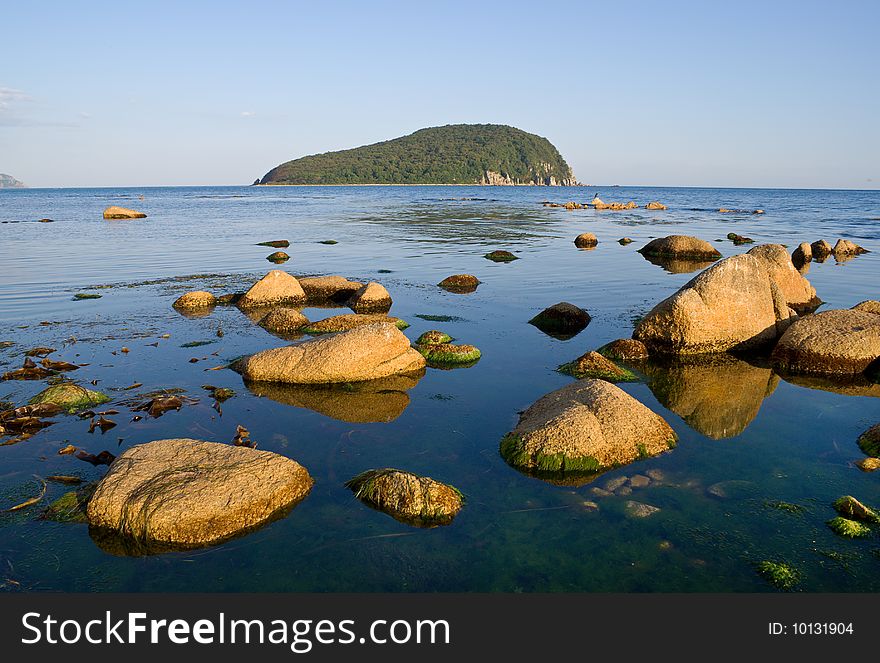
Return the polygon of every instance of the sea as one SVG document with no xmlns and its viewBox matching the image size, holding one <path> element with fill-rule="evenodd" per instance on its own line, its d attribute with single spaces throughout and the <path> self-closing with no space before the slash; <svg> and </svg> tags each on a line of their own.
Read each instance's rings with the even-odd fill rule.
<svg viewBox="0 0 880 663">
<path fill-rule="evenodd" d="M 880 420 L 880 386 L 864 380 L 843 384 L 778 376 L 763 356 L 730 358 L 697 366 L 649 366 L 620 387 L 663 417 L 680 437 L 675 449 L 580 482 L 531 476 L 514 469 L 499 455 L 499 443 L 531 402 L 573 380 L 557 367 L 616 338 L 629 337 L 637 320 L 707 265 L 654 264 L 636 251 L 653 238 L 680 233 L 708 240 L 726 257 L 749 250 L 726 239 L 729 232 L 794 249 L 799 243 L 847 238 L 872 251 L 847 261 L 813 262 L 806 275 L 829 310 L 880 297 L 880 191 L 616 187 L 317 186 L 36 189 L 0 190 L 0 373 L 19 368 L 31 347 L 55 348 L 51 358 L 82 365 L 67 377 L 111 396 L 113 428 L 90 430 L 90 419 L 62 414 L 27 440 L 0 439 L 0 590 L 37 592 L 779 592 L 759 571 L 763 562 L 785 563 L 796 572 L 795 592 L 880 592 L 880 534 L 845 540 L 826 526 L 842 494 L 880 508 L 880 474 L 858 470 L 858 435 Z M 158 439 L 189 437 L 231 444 L 241 425 L 260 449 L 288 456 L 305 466 L 316 480 L 312 492 L 286 516 L 224 544 L 192 550 L 153 550 L 106 543 L 82 523 L 47 520 L 46 507 L 76 487 L 44 479 L 57 474 L 97 482 L 107 470 L 58 451 L 69 445 L 95 455 Z M 430 369 L 407 390 L 387 393 L 380 408 L 370 387 L 358 384 L 332 394 L 302 387 L 253 393 L 227 365 L 237 357 L 292 342 L 272 335 L 234 307 L 218 307 L 204 317 L 185 317 L 170 306 L 184 291 L 241 292 L 275 266 L 265 259 L 273 249 L 257 243 L 285 239 L 291 260 L 277 267 L 297 276 L 335 274 L 384 284 L 395 300 L 390 313 L 407 321 L 409 339 L 436 328 L 482 351 L 478 364 L 455 370 Z M 450 525 L 419 529 L 358 501 L 344 483 L 364 470 L 386 466 L 413 472 L 456 486 L 467 499 Z M 593 318 L 586 329 L 571 338 L 550 337 L 528 322 L 538 311 L 563 300 L 584 308 Z M 47 385 L 45 381 L 0 381 L 0 402 L 19 407 Z M 545 207 L 543 202 L 588 202 L 596 193 L 606 202 L 635 200 L 641 208 L 618 212 Z M 153 392 L 179 393 L 185 405 L 156 418 L 134 409 Z M 472 273 L 482 282 L 475 292 L 457 295 L 436 286 L 444 277 Z M 146 212 L 141 220 L 105 221 L 101 211 L 114 204 Z M 572 242 L 583 231 L 597 235 L 597 248 L 580 251 Z M 495 264 L 483 256 L 496 248 L 517 254 L 517 261 Z M 205 385 L 233 389 L 236 395 L 217 406 Z M 632 518 L 631 500 L 657 507 L 647 518 Z M 305 308 L 310 321 L 347 311 Z M 664 212 L 643 209 L 654 199 L 669 206 Z"/>
</svg>

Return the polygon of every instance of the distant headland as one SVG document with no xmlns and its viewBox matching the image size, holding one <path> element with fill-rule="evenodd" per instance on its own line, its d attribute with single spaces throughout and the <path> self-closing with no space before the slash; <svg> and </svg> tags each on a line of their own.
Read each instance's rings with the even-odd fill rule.
<svg viewBox="0 0 880 663">
<path fill-rule="evenodd" d="M 369 185 L 373 184 L 554 185 L 571 186 L 578 184 L 571 169 L 559 152 L 547 139 L 510 126 L 487 124 L 459 124 L 422 129 L 406 136 L 356 148 L 308 156 L 283 163 L 255 181 L 254 185 Z"/>
<path fill-rule="evenodd" d="M 11 175 L 0 173 L 0 189 L 5 189 L 14 188 L 12 189 L 26 188 L 26 185 L 22 182 L 11 176 Z"/>
</svg>

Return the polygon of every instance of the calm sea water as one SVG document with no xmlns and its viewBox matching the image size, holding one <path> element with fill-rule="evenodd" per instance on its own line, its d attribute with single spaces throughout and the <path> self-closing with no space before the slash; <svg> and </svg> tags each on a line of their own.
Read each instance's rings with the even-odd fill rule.
<svg viewBox="0 0 880 663">
<path fill-rule="evenodd" d="M 833 500 L 846 493 L 880 507 L 880 475 L 859 472 L 857 435 L 880 419 L 880 386 L 785 382 L 758 360 L 705 367 L 651 368 L 643 381 L 621 387 L 666 418 L 681 438 L 672 452 L 607 473 L 588 485 L 555 485 L 518 473 L 499 458 L 498 443 L 529 403 L 572 380 L 554 371 L 558 365 L 631 332 L 633 321 L 694 276 L 648 262 L 635 251 L 653 237 L 688 233 L 711 241 L 735 232 L 762 242 L 798 243 L 846 236 L 874 252 L 843 263 L 812 264 L 808 277 L 829 309 L 880 296 L 880 192 L 646 188 L 316 187 L 204 187 L 0 191 L 0 340 L 14 343 L 0 351 L 0 372 L 22 365 L 24 350 L 41 344 L 59 349 L 52 357 L 89 365 L 70 375 L 85 384 L 93 380 L 114 398 L 116 428 L 88 433 L 88 420 L 64 416 L 29 440 L 0 447 L 0 510 L 21 502 L 40 488 L 33 475 L 76 474 L 91 481 L 106 471 L 56 452 L 69 442 L 94 454 L 169 436 L 231 441 L 240 423 L 261 448 L 288 455 L 306 466 L 316 480 L 314 490 L 289 516 L 230 543 L 192 552 L 135 557 L 100 548 L 84 526 L 39 520 L 42 507 L 69 489 L 52 483 L 42 504 L 0 516 L 0 587 L 36 591 L 774 591 L 753 569 L 762 560 L 786 561 L 799 569 L 804 591 L 879 591 L 880 536 L 854 541 L 841 540 L 826 527 Z M 388 401 L 387 422 L 371 422 L 373 398 L 358 391 L 332 403 L 307 390 L 283 390 L 258 398 L 229 370 L 205 371 L 243 354 L 283 344 L 233 308 L 219 308 L 209 317 L 188 320 L 171 309 L 172 300 L 186 290 L 241 291 L 271 267 L 257 241 L 290 239 L 288 271 L 294 274 L 338 274 L 385 283 L 394 298 L 393 314 L 410 321 L 409 338 L 436 327 L 481 348 L 484 358 L 472 369 L 430 371 L 407 393 Z M 416 530 L 356 501 L 342 483 L 362 470 L 386 465 L 406 469 L 454 484 L 468 496 L 467 505 L 451 526 Z M 553 339 L 526 323 L 536 312 L 559 301 L 575 302 L 593 315 L 588 328 L 570 340 Z M 130 421 L 129 400 L 161 387 L 182 389 L 197 402 L 156 419 Z M 600 212 L 543 208 L 541 201 L 589 200 L 596 190 L 606 200 L 664 201 L 669 211 Z M 593 486 L 658 469 L 664 477 L 626 496 L 594 497 Z M 434 285 L 447 275 L 472 272 L 483 282 L 475 294 L 451 295 Z M 20 405 L 46 385 L 39 382 L 1 382 L 0 399 Z M 107 222 L 100 212 L 113 203 L 146 211 L 146 220 Z M 237 394 L 217 413 L 202 384 L 231 387 Z M 647 519 L 627 519 L 623 505 L 630 498 L 661 508 Z M 481 258 L 492 248 L 515 251 L 521 259 L 507 265 Z M 596 250 L 578 251 L 571 240 L 586 230 L 601 240 Z M 725 241 L 715 244 L 725 256 L 748 250 Z M 803 507 L 797 514 L 772 507 L 779 500 Z M 102 299 L 73 301 L 76 292 L 98 292 Z M 311 320 L 336 312 L 304 309 Z M 615 241 L 625 235 L 635 241 L 625 248 Z M 452 316 L 446 323 L 417 316 Z M 745 212 L 719 215 L 719 206 Z"/>
</svg>

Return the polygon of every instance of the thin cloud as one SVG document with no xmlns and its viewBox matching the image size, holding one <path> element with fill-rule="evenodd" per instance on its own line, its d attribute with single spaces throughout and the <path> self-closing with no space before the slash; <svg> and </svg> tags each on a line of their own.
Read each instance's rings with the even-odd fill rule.
<svg viewBox="0 0 880 663">
<path fill-rule="evenodd" d="M 252 111 L 242 111 L 240 114 L 241 117 L 252 117 L 256 115 L 256 113 Z"/>
<path fill-rule="evenodd" d="M 7 112 L 15 103 L 32 101 L 31 97 L 22 91 L 16 89 L 4 87 L 0 87 L 0 112 Z"/>
</svg>

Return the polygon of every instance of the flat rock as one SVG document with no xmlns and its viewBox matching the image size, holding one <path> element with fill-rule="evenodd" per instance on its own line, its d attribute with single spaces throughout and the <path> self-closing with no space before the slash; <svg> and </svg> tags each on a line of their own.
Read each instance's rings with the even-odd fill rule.
<svg viewBox="0 0 880 663">
<path fill-rule="evenodd" d="M 399 374 L 415 373 L 424 369 L 425 361 L 421 354 L 411 347 L 408 338 L 391 323 L 373 323 L 331 336 L 320 338 L 289 346 L 266 350 L 238 361 L 233 366 L 246 380 L 308 384 L 326 384 L 344 382 L 355 382 L 383 378 Z"/>
<path fill-rule="evenodd" d="M 110 206 L 105 209 L 103 213 L 103 218 L 109 220 L 118 220 L 129 219 L 146 218 L 147 215 L 138 211 L 117 206 Z"/>
<path fill-rule="evenodd" d="M 402 330 L 409 326 L 406 322 L 399 318 L 380 313 L 376 314 L 345 314 L 329 317 L 319 321 L 309 323 L 302 327 L 302 331 L 309 334 L 321 334 L 347 331 L 361 326 L 378 323 L 386 323 L 391 324 Z"/>
<path fill-rule="evenodd" d="M 721 257 L 720 252 L 708 242 L 692 236 L 672 235 L 650 241 L 646 246 L 639 250 L 643 255 L 691 260 L 715 260 Z"/>
<path fill-rule="evenodd" d="M 305 497 L 311 489 L 313 481 L 307 470 L 293 460 L 267 451 L 191 439 L 165 439 L 131 447 L 118 456 L 96 489 L 88 505 L 87 516 L 90 525 L 147 543 L 153 542 L 186 548 L 214 544 L 267 522 Z"/>
</svg>

